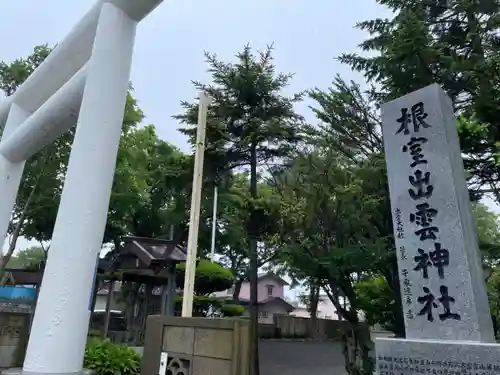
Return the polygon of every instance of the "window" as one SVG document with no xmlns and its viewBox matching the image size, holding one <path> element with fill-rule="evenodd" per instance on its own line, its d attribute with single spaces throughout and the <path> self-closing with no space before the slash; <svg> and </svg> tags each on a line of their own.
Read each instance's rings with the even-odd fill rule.
<svg viewBox="0 0 500 375">
<path fill-rule="evenodd" d="M 269 297 L 273 296 L 273 293 L 274 285 L 267 285 L 267 296 Z"/>
<path fill-rule="evenodd" d="M 259 318 L 264 318 L 264 319 L 268 318 L 268 312 L 266 311 L 259 311 Z"/>
</svg>

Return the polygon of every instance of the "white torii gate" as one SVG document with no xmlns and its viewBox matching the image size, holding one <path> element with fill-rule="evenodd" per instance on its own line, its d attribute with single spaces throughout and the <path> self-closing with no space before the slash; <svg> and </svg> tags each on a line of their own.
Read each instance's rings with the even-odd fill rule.
<svg viewBox="0 0 500 375">
<path fill-rule="evenodd" d="M 163 0 L 99 0 L 66 37 L 13 95 L 0 103 L 0 127 L 4 128 L 0 144 L 0 235 L 5 236 L 24 168 L 25 160 L 52 142 L 77 122 L 77 126 L 43 280 L 34 318 L 22 373 L 29 375 L 58 374 L 81 374 L 90 314 L 89 301 L 91 297 L 96 257 L 100 251 L 106 220 L 124 112 L 137 24 L 159 5 Z"/>
</svg>

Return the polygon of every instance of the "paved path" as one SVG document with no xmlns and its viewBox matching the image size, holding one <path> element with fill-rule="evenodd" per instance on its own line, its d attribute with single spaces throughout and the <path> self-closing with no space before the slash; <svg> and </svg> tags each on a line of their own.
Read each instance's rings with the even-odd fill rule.
<svg viewBox="0 0 500 375">
<path fill-rule="evenodd" d="M 344 363 L 341 343 L 333 341 L 325 342 L 312 341 L 268 340 L 262 340 L 259 345 L 261 375 L 305 375 L 309 374 L 320 375 L 346 375 L 344 367 Z"/>
<path fill-rule="evenodd" d="M 324 342 L 318 341 L 282 340 L 261 340 L 259 344 L 261 375 L 346 375 L 342 350 L 342 343 L 334 341 L 328 341 Z M 372 331 L 372 339 L 379 337 L 391 337 L 392 333 L 380 331 Z"/>
</svg>

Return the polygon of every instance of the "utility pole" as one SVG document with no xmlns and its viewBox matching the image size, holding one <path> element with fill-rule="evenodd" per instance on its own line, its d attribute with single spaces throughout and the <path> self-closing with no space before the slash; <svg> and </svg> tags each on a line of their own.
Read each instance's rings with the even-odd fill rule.
<svg viewBox="0 0 500 375">
<path fill-rule="evenodd" d="M 204 162 L 205 140 L 208 107 L 211 101 L 208 95 L 204 92 L 200 92 L 199 97 L 199 105 L 195 157 L 192 194 L 191 201 L 189 229 L 187 253 L 183 294 L 182 317 L 192 317 L 193 302 L 194 284 L 196 268 L 199 223 Z"/>
<path fill-rule="evenodd" d="M 217 219 L 218 189 L 217 185 L 214 185 L 213 207 L 212 227 L 211 244 L 211 253 L 210 253 L 212 262 L 214 260 L 215 252 L 216 237 Z"/>
</svg>

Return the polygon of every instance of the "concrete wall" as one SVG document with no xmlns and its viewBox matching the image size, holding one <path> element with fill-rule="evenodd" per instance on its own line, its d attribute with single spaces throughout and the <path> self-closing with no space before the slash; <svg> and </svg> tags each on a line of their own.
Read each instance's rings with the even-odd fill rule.
<svg viewBox="0 0 500 375">
<path fill-rule="evenodd" d="M 309 338 L 313 337 L 319 339 L 341 339 L 343 334 L 349 334 L 351 331 L 351 325 L 346 321 L 319 319 L 316 320 L 316 326 L 312 325 L 313 321 L 309 318 L 302 318 L 288 315 L 274 316 L 274 324 L 270 325 L 260 325 L 261 338 Z M 370 327 L 363 323 L 360 328 L 365 337 L 369 337 L 370 333 Z"/>
<path fill-rule="evenodd" d="M 0 369 L 4 368 L 21 367 L 24 360 L 28 337 L 30 318 L 30 314 L 26 313 L 0 312 Z"/>
<path fill-rule="evenodd" d="M 147 320 L 147 328 L 145 344 L 141 364 L 141 375 L 155 375 L 163 373 L 201 375 L 248 375 L 249 367 L 249 321 L 241 319 L 216 319 L 149 316 Z M 168 359 L 162 359 L 162 352 L 168 353 Z"/>
<path fill-rule="evenodd" d="M 341 343 L 336 341 L 323 341 L 289 340 L 284 339 L 282 340 L 261 340 L 259 346 L 260 375 L 265 375 L 330 375 L 346 375 L 342 350 Z M 136 352 L 142 356 L 144 351 L 144 347 L 132 347 Z"/>
</svg>

